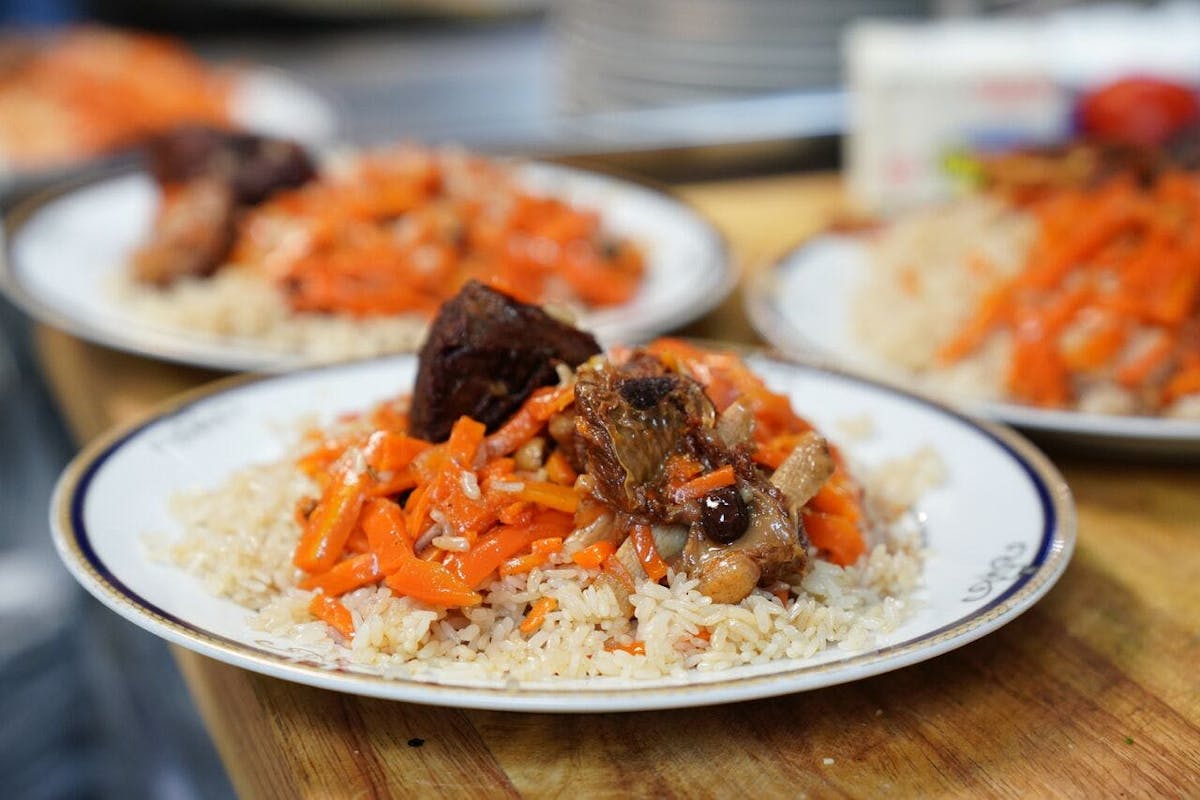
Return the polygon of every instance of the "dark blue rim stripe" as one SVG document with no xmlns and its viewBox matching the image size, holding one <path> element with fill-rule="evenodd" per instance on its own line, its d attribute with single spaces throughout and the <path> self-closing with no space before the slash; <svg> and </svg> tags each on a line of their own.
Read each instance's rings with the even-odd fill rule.
<svg viewBox="0 0 1200 800">
<path fill-rule="evenodd" d="M 1042 509 L 1043 525 L 1039 546 L 1029 564 L 1007 589 L 985 605 L 966 616 L 914 638 L 883 648 L 820 664 L 824 667 L 878 661 L 899 650 L 906 650 L 986 615 L 1004 604 L 1039 574 L 1051 553 L 1059 520 L 1049 489 L 1039 473 L 1026 457 L 1003 438 L 964 414 L 901 389 L 833 369 L 805 364 L 769 352 L 749 350 L 751 354 L 810 373 L 829 376 L 889 393 L 949 417 L 995 444 L 1019 465 L 1036 491 Z M 233 650 L 250 651 L 257 656 L 275 659 L 292 667 L 306 669 L 306 664 L 199 627 L 165 610 L 139 595 L 113 574 L 92 546 L 84 520 L 84 508 L 90 485 L 104 464 L 128 442 L 153 426 L 184 414 L 197 405 L 262 381 L 249 381 L 203 395 L 136 425 L 109 444 L 92 459 L 73 487 L 69 502 L 72 533 L 87 564 L 108 584 L 133 604 L 175 625 Z M 271 384 L 307 377 L 314 372 L 328 372 L 361 368 L 366 364 L 383 363 L 397 358 L 390 356 L 364 361 L 332 365 L 266 378 Z M 706 682 L 705 687 L 742 682 L 750 678 L 731 677 L 727 680 Z M 622 687 L 622 691 L 660 691 L 667 687 Z M 471 691 L 485 694 L 505 691 L 472 686 Z M 787 675 L 788 671 L 760 676 L 774 678 Z M 312 667 L 328 674 L 329 669 Z M 801 667 L 791 672 L 803 672 L 806 668 Z M 368 674 L 350 673 L 360 678 Z"/>
</svg>

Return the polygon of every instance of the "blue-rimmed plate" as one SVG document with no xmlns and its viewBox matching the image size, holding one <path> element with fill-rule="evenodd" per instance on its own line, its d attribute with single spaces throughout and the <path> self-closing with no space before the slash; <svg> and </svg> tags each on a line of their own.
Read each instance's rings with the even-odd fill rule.
<svg viewBox="0 0 1200 800">
<path fill-rule="evenodd" d="M 914 390 L 922 388 L 920 378 L 886 362 L 858 342 L 851 323 L 851 302 L 859 286 L 867 279 L 869 267 L 869 244 L 861 235 L 829 234 L 812 238 L 783 256 L 769 269 L 755 277 L 745 295 L 747 313 L 758 332 L 774 347 L 810 361 L 829 364 Z M 1191 460 L 1200 457 L 1200 420 L 1139 416 L 1123 416 L 1041 408 L 1009 402 L 946 397 L 946 401 L 965 408 L 968 412 L 1014 425 L 1044 441 L 1106 455 L 1127 455 Z"/>
<path fill-rule="evenodd" d="M 928 551 L 913 616 L 864 651 L 827 650 L 814 657 L 653 679 L 546 680 L 522 683 L 468 679 L 434 672 L 419 679 L 392 679 L 350 670 L 248 628 L 246 609 L 208 594 L 198 580 L 148 557 L 142 538 L 147 531 L 181 533 L 167 506 L 177 492 L 218 486 L 239 468 L 281 458 L 295 433 L 288 424 L 363 408 L 412 385 L 416 359 L 406 356 L 336 366 L 253 381 L 234 380 L 175 399 L 146 421 L 114 432 L 92 445 L 69 466 L 56 488 L 51 515 L 56 544 L 65 563 L 83 586 L 119 614 L 163 638 L 219 660 L 276 677 L 335 690 L 413 702 L 506 710 L 603 712 L 704 705 L 794 692 L 860 679 L 934 657 L 991 632 L 1029 608 L 1054 584 L 1068 563 L 1075 537 L 1075 516 L 1069 491 L 1059 474 L 1038 451 L 1014 433 L 966 418 L 928 401 L 853 377 L 751 352 L 747 361 L 775 389 L 789 394 L 798 410 L 833 436 L 849 420 L 871 419 L 876 433 L 868 439 L 840 443 L 855 462 L 869 467 L 932 446 L 944 466 L 945 480 L 917 503 Z"/>
</svg>

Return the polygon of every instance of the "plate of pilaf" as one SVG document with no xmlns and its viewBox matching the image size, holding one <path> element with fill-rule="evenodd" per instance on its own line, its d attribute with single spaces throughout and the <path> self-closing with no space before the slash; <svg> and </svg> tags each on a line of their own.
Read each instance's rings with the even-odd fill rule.
<svg viewBox="0 0 1200 800">
<path fill-rule="evenodd" d="M 1062 150 L 1019 152 L 984 161 L 985 187 L 940 205 L 898 213 L 862 231 L 822 233 L 797 247 L 760 275 L 747 293 L 747 308 L 756 328 L 776 347 L 927 393 L 973 411 L 1067 443 L 1127 453 L 1194 458 L 1200 451 L 1200 255 L 1194 231 L 1200 216 L 1200 170 L 1168 152 L 1140 147 L 1081 143 Z"/>
<path fill-rule="evenodd" d="M 696 706 L 801 691 L 868 677 L 936 656 L 989 633 L 1031 607 L 1061 576 L 1073 549 L 1076 519 L 1068 488 L 1047 460 L 1019 436 L 886 386 L 753 350 L 734 352 L 672 338 L 603 350 L 592 336 L 477 282 L 442 307 L 420 352 L 253 379 L 238 378 L 177 398 L 146 420 L 94 442 L 63 474 L 53 498 L 52 520 L 58 553 L 81 584 L 115 612 L 167 640 L 242 668 L 313 686 L 408 702 L 521 711 L 598 712 Z"/>
<path fill-rule="evenodd" d="M 281 71 L 253 64 L 221 65 L 207 62 L 173 38 L 92 24 L 71 26 L 55 30 L 9 30 L 0 35 L 0 189 L 26 189 L 121 156 L 150 138 L 182 125 L 199 125 L 273 133 L 315 144 L 329 142 L 336 128 L 334 111 L 323 98 Z"/>
<path fill-rule="evenodd" d="M 528 301 L 544 304 L 608 341 L 635 341 L 681 326 L 719 303 L 730 291 L 735 276 L 721 234 L 686 204 L 664 192 L 605 175 L 548 163 L 497 160 L 454 148 L 406 144 L 318 155 L 292 141 L 188 127 L 150 142 L 146 169 L 121 173 L 37 198 L 10 215 L 0 284 L 14 301 L 42 320 L 108 346 L 212 368 L 274 370 L 415 350 L 438 307 L 469 280 L 479 280 Z"/>
</svg>

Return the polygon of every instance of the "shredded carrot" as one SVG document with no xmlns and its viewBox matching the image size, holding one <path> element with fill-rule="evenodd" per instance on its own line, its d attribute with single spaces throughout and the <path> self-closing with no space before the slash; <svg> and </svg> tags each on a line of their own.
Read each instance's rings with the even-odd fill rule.
<svg viewBox="0 0 1200 800">
<path fill-rule="evenodd" d="M 607 558 L 613 555 L 617 548 L 611 541 L 598 541 L 576 552 L 572 557 L 573 562 L 582 567 L 590 569 L 598 569 L 603 565 Z"/>
<path fill-rule="evenodd" d="M 667 566 L 658 553 L 651 526 L 636 522 L 631 528 L 630 535 L 638 559 L 651 581 L 658 582 L 667 575 Z"/>
<path fill-rule="evenodd" d="M 469 586 L 477 588 L 508 559 L 527 551 L 535 540 L 569 534 L 572 528 L 570 517 L 552 511 L 538 513 L 528 524 L 512 526 L 499 525 L 481 538 L 468 552 L 447 554 L 445 564 Z"/>
<path fill-rule="evenodd" d="M 1165 363 L 1170 354 L 1172 345 L 1170 339 L 1164 335 L 1160 335 L 1151 346 L 1146 349 L 1140 356 L 1125 364 L 1118 369 L 1115 376 L 1118 381 L 1127 386 L 1135 386 L 1145 381 L 1156 368 Z"/>
<path fill-rule="evenodd" d="M 341 556 L 342 550 L 356 523 L 365 497 L 360 478 L 342 475 L 327 490 L 310 516 L 295 553 L 294 562 L 296 566 L 310 573 L 324 572 L 331 568 Z"/>
<path fill-rule="evenodd" d="M 415 558 L 402 560 L 400 565 L 385 578 L 385 584 L 398 594 L 416 599 L 433 605 L 459 607 L 478 605 L 483 598 L 441 563 Z"/>
<path fill-rule="evenodd" d="M 533 602 L 529 611 L 519 627 L 520 632 L 528 636 L 538 630 L 544 623 L 548 613 L 558 608 L 558 602 L 554 597 L 543 596 Z"/>
<path fill-rule="evenodd" d="M 610 652 L 619 651 L 625 652 L 631 655 L 640 656 L 645 656 L 645 643 L 642 641 L 635 641 L 627 644 L 622 644 L 612 643 L 605 646 L 605 650 Z"/>
<path fill-rule="evenodd" d="M 570 486 L 574 484 L 578 476 L 561 449 L 556 449 L 547 459 L 545 465 L 547 478 L 550 482 L 566 486 Z"/>
<path fill-rule="evenodd" d="M 1072 184 L 1041 191 L 1023 207 L 1037 222 L 1037 233 L 1016 275 L 998 282 L 970 311 L 962 328 L 941 345 L 940 357 L 945 364 L 973 355 L 996 331 L 1007 331 L 1013 338 L 1012 356 L 1007 368 L 1006 387 L 1012 398 L 1039 406 L 1066 407 L 1077 401 L 1075 388 L 1109 380 L 1130 391 L 1148 411 L 1157 411 L 1181 395 L 1167 389 L 1186 361 L 1200 353 L 1200 338 L 1193 333 L 1200 308 L 1200 239 L 1195 232 L 1200 222 L 1200 178 L 1193 172 L 1166 169 L 1147 184 L 1128 171 L 1121 172 L 1097 186 Z M 1149 346 L 1136 345 L 1153 336 Z"/>
<path fill-rule="evenodd" d="M 524 501 L 518 501 L 506 505 L 499 511 L 498 518 L 501 523 L 508 525 L 515 525 L 527 523 L 534 513 L 534 509 L 532 504 Z"/>
<path fill-rule="evenodd" d="M 686 482 L 676 488 L 673 493 L 673 499 L 680 503 L 699 498 L 707 494 L 712 490 L 732 485 L 737 481 L 732 465 L 726 465 L 717 469 Z"/>
<path fill-rule="evenodd" d="M 505 168 L 481 158 L 446 154 L 407 146 L 363 154 L 337 174 L 322 175 L 300 188 L 281 192 L 249 211 L 238 228 L 233 260 L 237 263 L 272 265 L 272 272 L 291 307 L 298 311 L 371 316 L 411 313 L 430 315 L 470 279 L 480 280 L 527 302 L 540 302 L 552 295 L 595 308 L 627 302 L 641 286 L 646 264 L 638 246 L 603 231 L 600 216 L 555 198 L 533 196 L 522 189 Z M 282 247 L 278 237 L 269 235 L 282 221 L 306 234 L 303 246 Z"/>
<path fill-rule="evenodd" d="M 1178 371 L 1167 383 L 1164 389 L 1165 400 L 1172 401 L 1184 396 L 1195 394 L 1200 394 L 1200 364 L 1193 364 Z"/>
<path fill-rule="evenodd" d="M 385 574 L 390 574 L 404 562 L 414 556 L 412 546 L 407 534 L 403 512 L 398 504 L 387 499 L 375 498 L 367 502 L 362 513 L 361 524 L 367 538 L 370 549 L 377 557 L 380 570 Z"/>
<path fill-rule="evenodd" d="M 536 540 L 531 545 L 530 549 L 532 553 L 537 553 L 550 555 L 561 551 L 563 544 L 563 537 L 548 537 Z"/>
<path fill-rule="evenodd" d="M 392 472 L 402 470 L 408 467 L 416 457 L 430 448 L 430 443 L 393 431 L 379 430 L 369 438 L 365 448 L 365 456 L 368 464 L 378 472 Z"/>
<path fill-rule="evenodd" d="M 827 554 L 830 561 L 840 566 L 848 566 L 856 562 L 865 551 L 865 542 L 861 532 L 855 524 L 846 518 L 816 512 L 802 511 L 801 515 L 805 529 L 813 545 Z"/>
<path fill-rule="evenodd" d="M 499 568 L 499 574 L 501 577 L 528 572 L 537 567 L 543 566 L 547 561 L 547 555 L 543 553 L 530 553 L 525 555 L 515 557 L 507 560 L 502 563 Z"/>
<path fill-rule="evenodd" d="M 513 498 L 560 511 L 573 514 L 579 506 L 579 494 L 571 487 L 548 482 L 534 481 L 522 481 L 523 488 L 512 493 Z"/>
<path fill-rule="evenodd" d="M 353 637 L 355 630 L 352 615 L 343 603 L 335 598 L 322 594 L 316 594 L 310 603 L 308 609 L 313 616 L 329 625 L 339 632 L 344 637 L 348 639 Z"/>
<path fill-rule="evenodd" d="M 358 588 L 378 582 L 385 575 L 380 568 L 379 559 L 374 553 L 365 552 L 342 561 L 324 573 L 307 577 L 299 583 L 300 588 L 307 590 L 320 590 L 329 596 L 338 596 Z"/>
<path fill-rule="evenodd" d="M 544 387 L 536 390 L 519 410 L 500 428 L 487 438 L 487 449 L 490 457 L 502 456 L 513 453 L 522 445 L 537 435 L 554 414 L 565 409 L 574 401 L 574 387 L 569 385 L 560 387 Z"/>
</svg>

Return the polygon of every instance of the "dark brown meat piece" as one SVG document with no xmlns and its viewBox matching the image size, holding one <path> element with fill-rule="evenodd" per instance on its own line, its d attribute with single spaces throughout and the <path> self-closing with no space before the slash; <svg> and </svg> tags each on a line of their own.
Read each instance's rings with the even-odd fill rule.
<svg viewBox="0 0 1200 800">
<path fill-rule="evenodd" d="M 151 172 L 164 190 L 164 199 L 151 239 L 133 255 L 133 272 L 138 281 L 164 287 L 183 277 L 206 277 L 216 271 L 227 257 L 234 242 L 238 215 L 242 209 L 261 202 L 276 191 L 301 185 L 316 174 L 307 153 L 295 143 L 246 134 L 224 132 L 192 125 L 152 139 L 146 146 Z"/>
<path fill-rule="evenodd" d="M 685 548 L 672 563 L 698 579 L 700 590 L 717 602 L 739 602 L 759 583 L 767 583 L 785 574 L 803 572 L 807 562 L 807 539 L 800 523 L 789 513 L 786 498 L 753 463 L 747 443 L 729 445 L 717 430 L 717 412 L 701 386 L 689 377 L 672 372 L 653 355 L 638 351 L 620 366 L 605 362 L 579 369 L 576 388 L 576 435 L 595 494 L 606 503 L 637 520 L 654 525 L 689 525 Z M 737 484 L 697 499 L 680 502 L 671 495 L 665 465 L 676 454 L 698 461 L 709 471 L 731 464 Z"/>
<path fill-rule="evenodd" d="M 435 442 L 446 439 L 454 422 L 465 414 L 494 430 L 511 417 L 535 389 L 558 382 L 556 367 L 560 362 L 574 368 L 601 351 L 593 336 L 552 318 L 538 307 L 522 303 L 473 280 L 440 309 L 421 350 L 410 415 L 411 434 Z"/>
<path fill-rule="evenodd" d="M 201 177 L 221 180 L 229 185 L 236 204 L 240 206 L 256 205 L 277 191 L 300 186 L 315 177 L 315 167 L 305 150 L 295 142 L 242 133 L 231 133 L 201 126 L 186 126 L 154 138 L 147 143 L 146 150 L 151 172 L 160 185 L 185 183 Z"/>
</svg>

